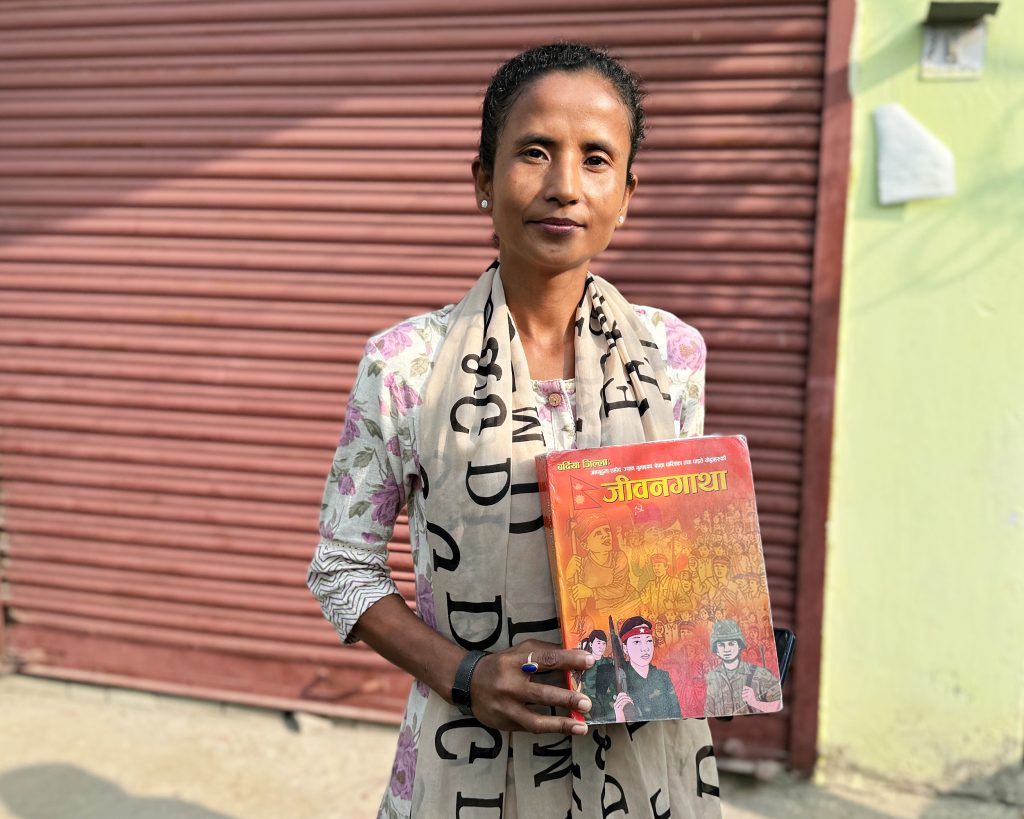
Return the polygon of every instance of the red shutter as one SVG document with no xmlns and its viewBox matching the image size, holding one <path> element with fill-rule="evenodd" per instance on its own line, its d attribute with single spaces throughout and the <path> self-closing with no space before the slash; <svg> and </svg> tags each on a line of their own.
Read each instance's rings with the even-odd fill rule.
<svg viewBox="0 0 1024 819">
<path fill-rule="evenodd" d="M 651 136 L 635 169 L 642 182 L 626 227 L 597 265 L 634 301 L 668 308 L 702 330 L 709 344 L 708 430 L 745 432 L 754 457 L 775 623 L 793 623 L 811 267 L 825 18 L 823 3 L 646 1 L 623 10 L 619 0 L 492 2 L 470 14 L 456 0 L 320 0 L 181 3 L 50 2 L 6 3 L 0 34 L 0 444 L 6 535 L 6 651 L 28 672 L 387 719 L 401 708 L 408 681 L 362 647 L 343 651 L 303 585 L 322 487 L 365 336 L 409 315 L 455 300 L 491 259 L 488 225 L 475 208 L 470 178 L 482 92 L 497 63 L 525 46 L 566 37 L 605 43 L 647 79 Z M 781 756 L 790 743 L 788 720 L 781 716 L 715 725 L 720 752 Z M 407 533 L 400 525 L 392 564 L 403 594 L 413 595 Z"/>
</svg>

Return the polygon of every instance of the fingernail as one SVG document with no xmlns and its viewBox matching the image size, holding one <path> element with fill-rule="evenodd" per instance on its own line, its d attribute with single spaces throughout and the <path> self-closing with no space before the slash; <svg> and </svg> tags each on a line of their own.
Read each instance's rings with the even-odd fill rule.
<svg viewBox="0 0 1024 819">
<path fill-rule="evenodd" d="M 587 697 L 583 696 L 584 697 L 580 697 L 577 703 L 577 710 L 582 712 L 586 712 L 590 710 L 592 706 L 591 700 Z"/>
<path fill-rule="evenodd" d="M 573 734 L 578 735 L 583 735 L 587 734 L 588 726 L 584 723 L 579 723 L 572 726 L 571 730 Z"/>
<path fill-rule="evenodd" d="M 593 655 L 591 654 L 585 658 L 585 664 L 588 668 L 593 666 L 596 661 Z"/>
</svg>

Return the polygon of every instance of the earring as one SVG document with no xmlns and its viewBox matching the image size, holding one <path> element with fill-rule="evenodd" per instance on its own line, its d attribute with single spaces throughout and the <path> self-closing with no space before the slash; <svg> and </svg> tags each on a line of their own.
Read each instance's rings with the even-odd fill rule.
<svg viewBox="0 0 1024 819">
<path fill-rule="evenodd" d="M 481 209 L 487 209 L 489 203 L 487 199 L 483 199 L 480 201 L 480 205 Z"/>
<path fill-rule="evenodd" d="M 625 219 L 625 215 L 620 215 L 618 218 L 618 222 L 620 225 L 624 223 Z"/>
</svg>

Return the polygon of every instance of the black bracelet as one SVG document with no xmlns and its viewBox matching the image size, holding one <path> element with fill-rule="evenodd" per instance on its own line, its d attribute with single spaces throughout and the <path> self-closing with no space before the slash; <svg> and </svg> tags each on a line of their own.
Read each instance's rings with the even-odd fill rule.
<svg viewBox="0 0 1024 819">
<path fill-rule="evenodd" d="M 473 716 L 471 701 L 471 680 L 476 666 L 481 659 L 490 652 L 474 650 L 468 652 L 460 662 L 456 672 L 453 686 L 451 691 L 452 701 L 464 715 Z"/>
</svg>

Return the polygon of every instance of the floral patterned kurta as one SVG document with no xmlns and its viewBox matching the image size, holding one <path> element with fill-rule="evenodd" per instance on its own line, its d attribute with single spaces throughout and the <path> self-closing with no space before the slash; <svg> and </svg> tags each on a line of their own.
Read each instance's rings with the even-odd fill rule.
<svg viewBox="0 0 1024 819">
<path fill-rule="evenodd" d="M 382 597 L 398 593 L 386 564 L 388 546 L 399 511 L 407 505 L 415 576 L 418 615 L 436 629 L 430 558 L 422 506 L 418 450 L 431 443 L 418 440 L 418 423 L 423 389 L 446 331 L 451 306 L 406 321 L 370 339 L 351 393 L 345 422 L 323 497 L 319 541 L 309 572 L 308 584 L 343 641 L 350 642 L 352 629 L 363 612 Z M 678 435 L 683 438 L 703 433 L 705 346 L 701 334 L 671 314 L 650 308 L 634 308 L 665 355 Z M 412 688 L 400 731 L 392 777 L 381 807 L 381 817 L 408 817 L 414 781 L 420 725 L 428 690 L 419 682 Z M 572 380 L 534 381 L 537 407 L 546 446 L 550 449 L 575 449 L 575 389 Z"/>
</svg>

